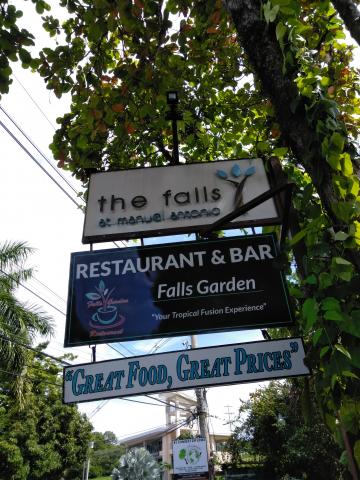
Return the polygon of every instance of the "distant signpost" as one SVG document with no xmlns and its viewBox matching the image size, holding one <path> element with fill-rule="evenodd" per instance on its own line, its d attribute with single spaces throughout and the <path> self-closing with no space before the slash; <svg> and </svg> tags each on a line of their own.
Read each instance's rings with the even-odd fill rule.
<svg viewBox="0 0 360 480">
<path fill-rule="evenodd" d="M 177 440 L 173 441 L 173 475 L 175 480 L 197 480 L 208 479 L 209 468 L 208 461 L 208 455 L 205 438 L 194 438 L 196 439 Z"/>
</svg>

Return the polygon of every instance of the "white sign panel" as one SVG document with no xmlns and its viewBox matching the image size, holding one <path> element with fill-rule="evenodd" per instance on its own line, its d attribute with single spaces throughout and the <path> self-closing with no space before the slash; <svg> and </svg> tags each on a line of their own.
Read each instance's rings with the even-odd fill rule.
<svg viewBox="0 0 360 480">
<path fill-rule="evenodd" d="M 150 355 L 126 358 L 86 364 L 69 366 L 64 368 L 64 381 L 63 399 L 64 403 L 74 403 L 174 390 L 191 389 L 204 386 L 213 386 L 237 383 L 252 382 L 277 378 L 306 375 L 310 373 L 304 362 L 305 353 L 301 337 L 277 340 L 253 342 Z"/>
<path fill-rule="evenodd" d="M 90 180 L 83 235 L 83 243 L 89 243 L 139 237 L 199 231 L 254 198 L 269 190 L 270 184 L 262 159 L 243 159 L 150 168 L 144 168 L 96 173 L 91 176 Z M 281 223 L 274 199 L 270 199 L 229 224 L 228 227 L 262 225 Z"/>
<path fill-rule="evenodd" d="M 204 438 L 199 438 L 195 439 L 177 440 L 173 441 L 173 470 L 175 475 L 184 475 L 208 472 L 208 463 L 206 441 Z"/>
</svg>

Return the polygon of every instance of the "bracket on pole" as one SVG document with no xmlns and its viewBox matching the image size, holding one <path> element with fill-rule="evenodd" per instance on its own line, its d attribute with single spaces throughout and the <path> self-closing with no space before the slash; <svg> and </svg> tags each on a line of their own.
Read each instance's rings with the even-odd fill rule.
<svg viewBox="0 0 360 480">
<path fill-rule="evenodd" d="M 288 182 L 290 183 L 283 183 L 274 187 L 273 187 L 241 206 L 236 208 L 231 212 L 213 223 L 205 229 L 199 232 L 199 236 L 204 236 L 228 224 L 232 220 L 242 215 L 280 193 L 284 191 L 283 212 L 282 224 L 280 240 L 280 250 L 283 247 L 289 226 L 289 216 L 292 194 L 294 183 Z"/>
</svg>

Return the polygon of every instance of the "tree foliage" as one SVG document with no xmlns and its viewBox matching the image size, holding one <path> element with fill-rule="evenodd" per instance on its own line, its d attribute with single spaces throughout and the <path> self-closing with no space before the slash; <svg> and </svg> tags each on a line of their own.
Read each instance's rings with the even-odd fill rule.
<svg viewBox="0 0 360 480">
<path fill-rule="evenodd" d="M 125 448 L 123 445 L 119 445 L 116 435 L 110 431 L 105 431 L 104 433 L 98 432 L 94 432 L 92 435 L 92 441 L 94 441 L 94 447 L 91 453 L 90 469 L 89 478 L 94 478 L 104 476 L 108 476 L 109 474 L 117 464 L 119 459 L 125 452 Z"/>
<path fill-rule="evenodd" d="M 112 473 L 112 480 L 141 480 L 145 479 L 154 480 L 159 480 L 161 471 L 160 466 L 151 454 L 144 447 L 131 449 L 127 453 L 120 457 L 118 468 L 115 468 Z"/>
<path fill-rule="evenodd" d="M 61 0 L 61 5 L 68 11 L 69 19 L 61 23 L 50 15 L 43 16 L 44 27 L 57 41 L 57 46 L 44 48 L 36 60 L 39 72 L 48 87 L 59 97 L 69 91 L 72 99 L 70 111 L 61 118 L 51 147 L 60 167 L 69 170 L 86 185 L 90 171 L 166 164 L 171 160 L 172 138 L 166 115 L 166 90 L 179 91 L 183 118 L 179 123 L 180 157 L 185 162 L 208 161 L 224 158 L 262 157 L 266 164 L 275 158 L 281 162 L 285 177 L 295 183 L 291 224 L 292 237 L 288 244 L 288 258 L 296 269 L 291 288 L 297 315 L 296 326 L 289 332 L 304 336 L 309 349 L 307 362 L 313 369 L 313 381 L 325 420 L 335 434 L 339 422 L 349 436 L 353 453 L 360 466 L 360 415 L 359 374 L 360 303 L 359 298 L 360 275 L 359 130 L 359 73 L 351 64 L 353 49 L 345 39 L 345 22 L 354 38 L 358 39 L 357 1 L 345 0 L 181 0 Z M 14 37 L 17 14 L 12 13 L 12 18 L 1 24 L 2 36 Z M 9 46 L 0 42 L 2 58 L 8 54 Z M 6 60 L 1 60 L 5 65 L 5 84 L 9 76 Z M 7 0 L 0 2 L 4 10 L 9 9 Z M 15 50 L 21 47 L 15 42 Z"/>
<path fill-rule="evenodd" d="M 301 381 L 283 383 L 273 381 L 266 388 L 260 389 L 251 395 L 249 400 L 241 405 L 238 419 L 235 425 L 235 429 L 229 444 L 234 464 L 240 466 L 243 462 L 243 455 L 255 455 L 263 460 L 267 476 L 281 478 L 286 475 L 297 478 L 340 480 L 344 475 L 343 469 L 338 460 L 339 456 L 339 449 L 320 418 L 315 404 L 311 422 L 304 422 L 301 406 Z"/>
<path fill-rule="evenodd" d="M 32 277 L 33 269 L 25 267 L 25 263 L 32 251 L 24 242 L 6 242 L 0 245 L 0 366 L 2 370 L 20 373 L 26 369 L 26 364 L 30 356 L 29 351 L 20 344 L 30 345 L 36 334 L 47 335 L 52 334 L 51 318 L 36 306 L 22 303 L 15 297 L 15 291 L 18 286 Z M 21 376 L 14 376 L 12 385 L 13 390 L 17 393 L 17 398 L 21 400 L 23 393 L 23 384 Z"/>
<path fill-rule="evenodd" d="M 27 384 L 24 409 L 19 410 L 19 406 L 11 391 L 11 376 L 0 371 L 0 428 L 1 432 L 0 445 L 0 480 L 59 480 L 59 478 L 75 480 L 81 478 L 82 464 L 85 458 L 92 427 L 84 415 L 79 413 L 76 406 L 63 405 L 62 400 L 61 382 L 59 377 L 60 367 L 51 360 L 28 358 L 27 373 L 22 378 Z"/>
</svg>

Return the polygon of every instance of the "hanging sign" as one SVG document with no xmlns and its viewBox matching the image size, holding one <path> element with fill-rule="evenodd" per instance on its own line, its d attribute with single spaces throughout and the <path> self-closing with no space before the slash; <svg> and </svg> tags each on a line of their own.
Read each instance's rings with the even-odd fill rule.
<svg viewBox="0 0 360 480">
<path fill-rule="evenodd" d="M 157 354 L 69 366 L 64 368 L 63 383 L 63 403 L 74 403 L 168 391 L 174 391 L 197 388 L 205 386 L 215 386 L 238 383 L 253 382 L 272 379 L 306 375 L 311 373 L 304 363 L 305 353 L 302 338 L 288 338 L 279 340 L 252 342 Z"/>
<path fill-rule="evenodd" d="M 264 234 L 220 239 L 212 241 L 175 243 L 151 246 L 72 253 L 71 260 L 67 316 L 65 335 L 65 347 L 129 340 L 220 331 L 235 329 L 283 326 L 292 324 L 292 315 L 284 276 L 276 260 L 277 255 L 276 240 L 274 234 Z"/>
<path fill-rule="evenodd" d="M 173 450 L 173 469 L 174 479 L 179 480 L 183 479 L 190 480 L 199 480 L 208 478 L 208 457 L 205 437 L 192 439 L 176 440 L 172 442 Z"/>
<path fill-rule="evenodd" d="M 83 235 L 83 243 L 90 243 L 114 240 L 199 231 L 237 208 L 270 189 L 270 182 L 261 159 L 242 159 L 161 167 L 102 172 L 92 174 L 90 180 Z M 274 199 L 270 199 L 224 227 L 229 228 L 282 223 Z"/>
</svg>

